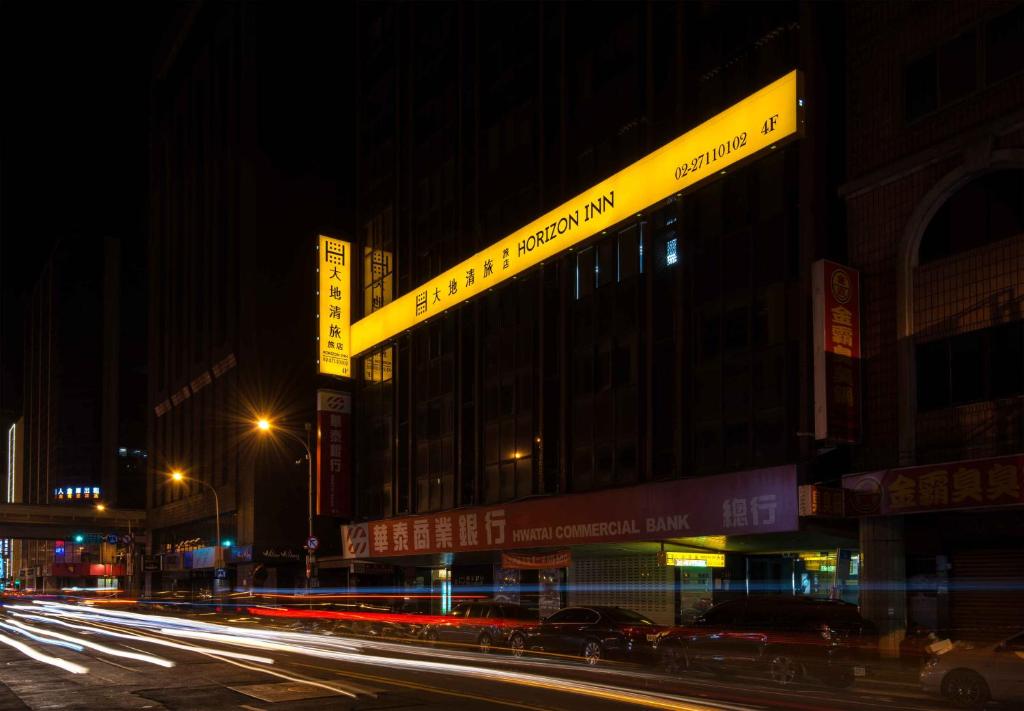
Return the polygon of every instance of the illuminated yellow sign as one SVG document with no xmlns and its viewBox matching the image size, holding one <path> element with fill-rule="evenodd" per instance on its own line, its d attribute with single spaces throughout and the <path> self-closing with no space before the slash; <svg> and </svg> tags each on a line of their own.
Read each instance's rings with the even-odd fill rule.
<svg viewBox="0 0 1024 711">
<path fill-rule="evenodd" d="M 320 235 L 319 239 L 318 256 L 318 367 L 321 374 L 345 377 L 351 377 L 351 301 L 351 246 L 349 242 Z"/>
<path fill-rule="evenodd" d="M 676 567 L 699 567 L 718 568 L 725 567 L 725 554 L 721 553 L 672 552 L 665 552 L 665 561 L 666 565 Z"/>
<path fill-rule="evenodd" d="M 487 248 L 418 287 L 352 326 L 352 355 L 358 354 L 540 263 L 660 201 L 726 169 L 731 166 L 800 133 L 802 126 L 798 98 L 799 72 L 793 71 L 657 150 Z"/>
</svg>

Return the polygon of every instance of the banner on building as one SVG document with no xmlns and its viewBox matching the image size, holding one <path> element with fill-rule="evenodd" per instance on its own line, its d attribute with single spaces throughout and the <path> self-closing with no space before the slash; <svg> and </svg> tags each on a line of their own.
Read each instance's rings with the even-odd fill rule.
<svg viewBox="0 0 1024 711">
<path fill-rule="evenodd" d="M 331 390 L 317 390 L 317 511 L 318 515 L 347 516 L 352 514 L 351 443 L 351 424 L 352 398 L 350 394 Z"/>
<path fill-rule="evenodd" d="M 502 553 L 502 560 L 501 567 L 507 569 L 523 569 L 532 570 L 566 568 L 572 564 L 572 557 L 570 549 L 563 549 L 552 553 L 542 554 Z"/>
<path fill-rule="evenodd" d="M 1024 454 L 1013 456 L 930 465 L 855 474 L 843 478 L 843 486 L 846 491 L 848 513 L 859 516 L 884 515 L 1014 505 L 1024 505 Z"/>
<path fill-rule="evenodd" d="M 343 377 L 351 377 L 351 349 L 350 345 L 351 323 L 351 246 L 349 242 L 321 235 L 319 239 L 317 264 L 318 300 L 318 369 L 321 374 Z"/>
<path fill-rule="evenodd" d="M 357 355 L 537 265 L 643 211 L 653 205 L 720 174 L 730 166 L 766 153 L 803 132 L 799 71 L 793 70 L 613 175 L 426 282 L 419 284 L 379 310 L 357 321 L 352 327 L 352 355 Z"/>
<path fill-rule="evenodd" d="M 795 464 L 767 469 L 656 483 L 590 493 L 540 498 L 486 507 L 476 507 L 419 516 L 407 516 L 342 527 L 343 553 L 348 558 L 395 556 L 483 550 L 505 550 L 712 535 L 732 535 L 795 531 L 798 527 L 797 481 Z"/>
<path fill-rule="evenodd" d="M 861 436 L 861 337 L 859 291 L 859 273 L 855 270 L 828 260 L 818 260 L 812 267 L 815 402 L 815 439 L 839 443 L 858 443 Z"/>
</svg>

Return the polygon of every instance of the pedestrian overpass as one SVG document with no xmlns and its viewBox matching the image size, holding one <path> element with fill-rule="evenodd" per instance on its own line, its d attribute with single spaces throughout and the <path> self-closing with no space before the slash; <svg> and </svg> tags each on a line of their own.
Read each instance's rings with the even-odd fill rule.
<svg viewBox="0 0 1024 711">
<path fill-rule="evenodd" d="M 77 506 L 64 504 L 44 505 L 5 503 L 0 505 L 0 538 L 20 539 L 55 540 L 63 539 L 75 534 L 143 533 L 146 526 L 146 511 L 142 509 L 127 509 L 107 508 L 101 511 L 94 506 Z"/>
</svg>

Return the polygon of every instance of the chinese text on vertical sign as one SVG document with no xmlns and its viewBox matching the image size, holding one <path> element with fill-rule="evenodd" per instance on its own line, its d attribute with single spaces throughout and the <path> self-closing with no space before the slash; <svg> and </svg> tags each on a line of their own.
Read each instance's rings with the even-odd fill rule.
<svg viewBox="0 0 1024 711">
<path fill-rule="evenodd" d="M 350 359 L 352 354 L 350 345 L 351 317 L 350 296 L 351 292 L 350 269 L 351 243 L 321 235 L 319 239 L 318 256 L 318 370 L 322 374 L 344 377 L 351 377 Z"/>
</svg>

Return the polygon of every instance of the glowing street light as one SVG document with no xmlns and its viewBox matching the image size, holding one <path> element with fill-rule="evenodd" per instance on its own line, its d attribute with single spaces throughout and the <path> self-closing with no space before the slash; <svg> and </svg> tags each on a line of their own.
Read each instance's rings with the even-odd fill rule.
<svg viewBox="0 0 1024 711">
<path fill-rule="evenodd" d="M 97 511 L 102 512 L 106 510 L 106 506 L 102 503 L 98 503 L 95 507 Z"/>
<path fill-rule="evenodd" d="M 273 426 L 270 420 L 265 417 L 261 417 L 255 422 L 256 426 L 261 433 L 271 432 L 272 428 L 276 432 L 280 432 L 298 442 L 304 449 L 307 456 L 308 474 L 308 538 L 313 539 L 313 491 L 312 458 L 310 442 L 312 427 L 310 423 L 305 423 L 306 440 L 288 429 Z M 312 562 L 315 555 L 314 551 L 309 551 L 307 569 L 307 591 L 309 587 Z"/>
<path fill-rule="evenodd" d="M 174 470 L 170 472 L 170 479 L 175 482 L 190 481 L 198 483 L 207 488 L 213 493 L 215 505 L 216 545 L 215 567 L 223 567 L 223 560 L 220 543 L 221 543 L 220 519 L 219 498 L 216 489 L 210 484 L 202 480 L 187 476 L 181 470 Z"/>
</svg>

